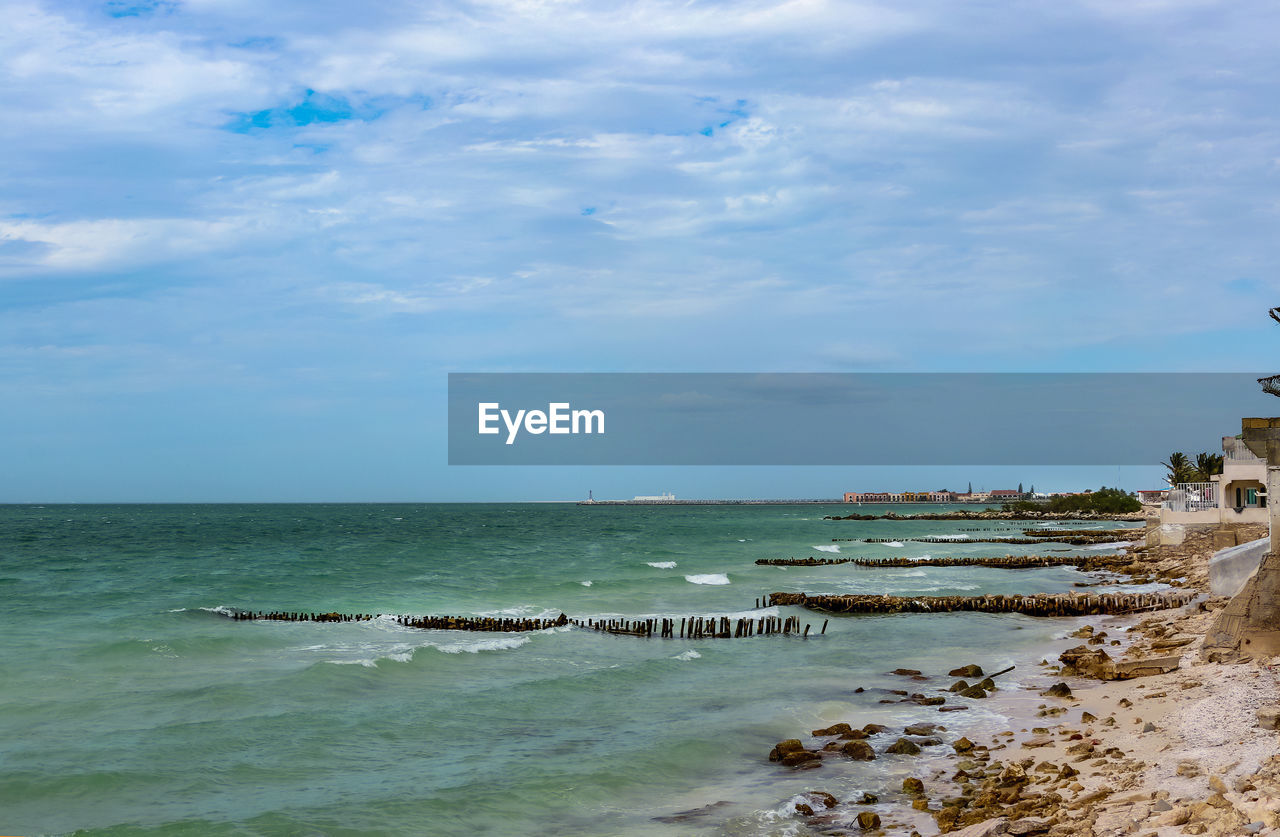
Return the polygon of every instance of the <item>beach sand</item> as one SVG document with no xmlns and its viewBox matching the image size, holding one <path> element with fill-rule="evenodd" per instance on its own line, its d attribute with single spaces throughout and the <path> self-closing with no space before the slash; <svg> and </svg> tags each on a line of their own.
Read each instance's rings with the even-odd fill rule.
<svg viewBox="0 0 1280 837">
<path fill-rule="evenodd" d="M 1257 710 L 1280 705 L 1280 659 L 1227 663 L 1202 660 L 1202 641 L 1214 615 L 1229 599 L 1204 598 L 1186 607 L 1132 616 L 1085 617 L 1069 621 L 1072 636 L 1045 649 L 1045 660 L 982 702 L 1010 720 L 1008 728 L 969 739 L 949 740 L 945 760 L 922 758 L 914 775 L 924 787 L 918 794 L 906 788 L 892 811 L 881 808 L 882 824 L 863 833 L 922 834 L 948 833 L 968 837 L 1045 834 L 1060 837 L 1071 835 L 1280 835 L 1280 731 L 1261 726 Z M 1208 594 L 1207 563 L 1212 552 L 1211 533 L 1199 531 L 1180 546 L 1136 550 L 1129 580 L 1158 579 Z M 1102 681 L 1064 672 L 1057 657 L 1065 647 L 1083 645 L 1121 660 L 1181 656 L 1177 670 L 1123 681 Z M 1265 536 L 1265 527 L 1248 527 L 1241 539 Z M 1064 683 L 1070 694 L 1051 696 L 1045 690 Z M 858 828 L 835 831 L 811 821 L 823 833 L 858 833 Z"/>
<path fill-rule="evenodd" d="M 1123 681 L 1104 682 L 1078 677 L 1062 677 L 1055 666 L 1044 666 L 1041 675 L 1022 684 L 1026 691 L 1063 682 L 1071 689 L 1070 697 L 1043 697 L 1036 705 L 1036 714 L 1015 714 L 1015 727 L 986 741 L 987 768 L 970 772 L 995 776 L 994 786 L 1013 787 L 1020 775 L 1032 777 L 1018 797 L 1062 798 L 1042 807 L 1041 816 L 1010 806 L 1009 815 L 975 822 L 951 832 L 969 837 L 1003 834 L 1099 835 L 1246 834 L 1280 835 L 1280 731 L 1261 727 L 1257 710 L 1280 703 L 1280 659 L 1217 664 L 1201 659 L 1202 641 L 1216 611 L 1228 600 L 1211 599 L 1179 609 L 1140 616 L 1104 618 L 1093 633 L 1107 635 L 1096 647 L 1123 659 L 1181 655 L 1176 671 Z M 1207 592 L 1207 563 L 1212 550 L 1208 533 L 1200 533 L 1178 548 L 1159 547 L 1134 556 L 1144 573 L 1183 580 L 1182 585 Z M 982 798 L 982 781 L 970 780 L 969 809 Z M 950 817 L 937 817 L 944 828 Z"/>
</svg>

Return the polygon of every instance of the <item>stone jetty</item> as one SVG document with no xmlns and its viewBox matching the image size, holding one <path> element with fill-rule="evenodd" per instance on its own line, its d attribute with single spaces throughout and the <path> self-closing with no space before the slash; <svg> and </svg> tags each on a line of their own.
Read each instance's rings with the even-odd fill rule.
<svg viewBox="0 0 1280 837">
<path fill-rule="evenodd" d="M 871 595 L 817 595 L 775 592 L 768 595 L 769 606 L 797 606 L 825 612 L 859 614 L 935 613 L 967 611 L 993 613 L 1019 613 L 1030 616 L 1051 617 L 1109 614 L 1124 614 L 1183 606 L 1192 601 L 1197 594 L 1190 592 L 1127 594 L 1058 594 L 915 597 Z"/>
</svg>

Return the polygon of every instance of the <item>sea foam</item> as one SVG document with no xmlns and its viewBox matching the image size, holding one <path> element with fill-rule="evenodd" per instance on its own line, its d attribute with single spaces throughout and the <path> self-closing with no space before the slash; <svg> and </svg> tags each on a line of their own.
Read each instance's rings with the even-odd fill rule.
<svg viewBox="0 0 1280 837">
<path fill-rule="evenodd" d="M 829 545 L 814 545 L 812 548 L 818 551 L 830 553 L 838 553 L 841 551 L 839 545 L 835 544 L 831 544 Z"/>
<path fill-rule="evenodd" d="M 686 575 L 685 578 L 689 583 L 704 585 L 727 585 L 731 583 L 727 575 L 723 573 L 714 573 L 710 574 L 700 574 Z"/>
<path fill-rule="evenodd" d="M 663 569 L 671 569 L 677 567 L 677 562 L 671 561 L 660 561 L 658 562 L 647 562 L 647 565 L 654 568 Z"/>
</svg>

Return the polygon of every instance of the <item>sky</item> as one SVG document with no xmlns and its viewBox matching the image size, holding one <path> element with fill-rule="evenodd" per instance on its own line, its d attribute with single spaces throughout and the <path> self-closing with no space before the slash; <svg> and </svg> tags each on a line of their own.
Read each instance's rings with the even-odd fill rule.
<svg viewBox="0 0 1280 837">
<path fill-rule="evenodd" d="M 447 466 L 445 398 L 447 372 L 1280 371 L 1280 332 L 1264 312 L 1279 303 L 1280 5 L 1202 0 L 651 2 L 548 0 L 398 3 L 112 0 L 108 2 L 4 3 L 0 69 L 0 502 L 515 500 L 674 493 L 680 496 L 837 496 L 844 491 L 1032 484 L 1051 490 L 1159 484 L 1161 468 L 1040 468 L 499 468 Z"/>
</svg>

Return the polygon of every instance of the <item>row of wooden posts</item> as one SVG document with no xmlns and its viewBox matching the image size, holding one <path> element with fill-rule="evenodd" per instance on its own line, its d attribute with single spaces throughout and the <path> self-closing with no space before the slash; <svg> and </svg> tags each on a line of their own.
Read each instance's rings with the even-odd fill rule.
<svg viewBox="0 0 1280 837">
<path fill-rule="evenodd" d="M 1021 556 L 1007 555 L 996 557 L 966 556 L 916 559 L 910 558 L 869 559 L 862 557 L 822 558 L 782 558 L 756 559 L 755 564 L 769 566 L 825 566 L 846 564 L 874 568 L 894 568 L 928 566 L 982 566 L 1006 569 L 1017 569 L 1056 566 L 1070 566 L 1090 568 L 1109 567 L 1130 563 L 1131 559 L 1124 556 L 1105 555 L 1099 556 Z"/>
<path fill-rule="evenodd" d="M 308 612 L 266 611 L 232 611 L 227 615 L 232 619 L 238 621 L 253 621 L 257 620 L 295 622 L 355 622 L 370 621 L 381 616 L 381 614 L 345 614 L 333 612 L 322 613 Z"/>
<path fill-rule="evenodd" d="M 1058 537 L 1000 537 L 978 538 L 936 537 L 900 537 L 845 539 L 863 543 L 900 543 L 904 541 L 935 544 L 975 544 L 982 543 L 1019 545 L 1042 544 L 1047 542 L 1060 543 L 1071 545 L 1090 545 L 1103 543 L 1121 542 L 1128 539 L 1109 536 L 1064 536 Z"/>
<path fill-rule="evenodd" d="M 773 616 L 731 618 L 723 617 L 685 617 L 680 620 L 678 632 L 674 618 L 635 620 L 569 620 L 575 626 L 611 634 L 642 637 L 653 637 L 657 633 L 658 638 L 711 639 L 744 638 L 759 635 L 787 635 L 798 634 L 803 638 L 808 638 L 812 625 L 805 623 L 802 630 L 799 618 L 792 616 L 781 618 Z M 825 633 L 829 620 L 824 620 L 819 636 Z"/>
<path fill-rule="evenodd" d="M 743 617 L 733 620 L 728 617 L 683 617 L 677 626 L 674 618 L 652 618 L 641 620 L 603 620 L 570 618 L 562 612 L 556 619 L 529 619 L 449 616 L 394 616 L 394 621 L 401 626 L 427 630 L 452 630 L 478 632 L 528 632 L 569 625 L 610 634 L 649 638 L 653 637 L 689 639 L 742 638 L 760 635 L 798 635 L 807 639 L 812 625 L 802 624 L 797 616 L 781 618 L 775 616 Z M 349 622 L 370 621 L 382 615 L 269 611 L 232 611 L 227 616 L 236 621 Z M 819 635 L 825 634 L 828 622 L 824 620 Z"/>
<path fill-rule="evenodd" d="M 1118 615 L 1184 606 L 1197 596 L 1189 590 L 1162 594 L 1054 594 L 959 596 L 812 595 L 802 593 L 773 593 L 768 596 L 769 606 L 798 606 L 825 612 L 867 614 L 934 613 L 967 611 L 993 613 L 1014 613 L 1042 617 L 1097 615 Z"/>
</svg>

